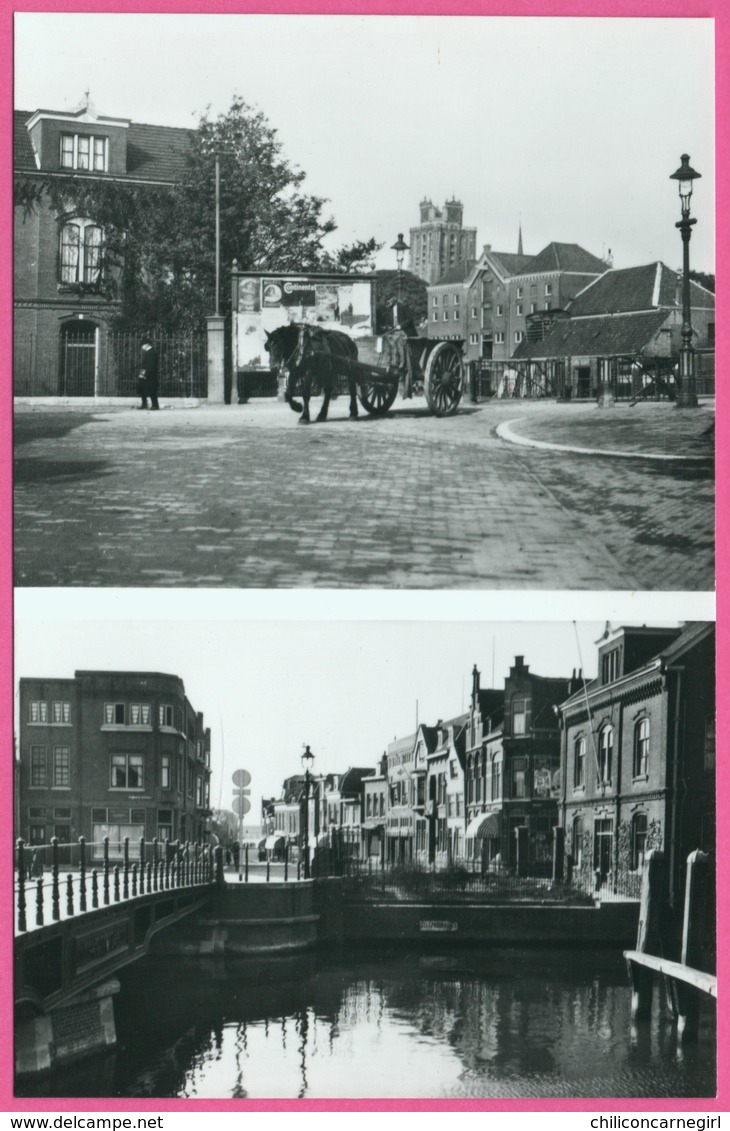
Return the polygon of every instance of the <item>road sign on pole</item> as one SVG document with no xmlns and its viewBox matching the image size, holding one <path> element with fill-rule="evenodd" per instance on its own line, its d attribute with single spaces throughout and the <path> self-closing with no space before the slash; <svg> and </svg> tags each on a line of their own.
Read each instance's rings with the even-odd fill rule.
<svg viewBox="0 0 730 1131">
<path fill-rule="evenodd" d="M 233 809 L 239 819 L 239 845 L 242 840 L 243 817 L 251 810 L 250 792 L 251 774 L 246 770 L 241 768 L 234 771 L 232 778 L 234 786 Z M 241 879 L 240 864 L 239 865 L 239 880 Z"/>
</svg>

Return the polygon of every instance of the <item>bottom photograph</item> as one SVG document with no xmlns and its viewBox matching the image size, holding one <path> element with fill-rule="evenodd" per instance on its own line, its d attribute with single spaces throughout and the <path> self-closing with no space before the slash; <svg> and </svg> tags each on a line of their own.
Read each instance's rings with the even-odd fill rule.
<svg viewBox="0 0 730 1131">
<path fill-rule="evenodd" d="M 14 934 L 15 1096 L 202 1099 L 475 1099 L 712 1097 L 716 1094 L 715 763 L 715 627 L 713 622 L 327 621 L 26 619 L 20 612 L 15 625 Z"/>
</svg>

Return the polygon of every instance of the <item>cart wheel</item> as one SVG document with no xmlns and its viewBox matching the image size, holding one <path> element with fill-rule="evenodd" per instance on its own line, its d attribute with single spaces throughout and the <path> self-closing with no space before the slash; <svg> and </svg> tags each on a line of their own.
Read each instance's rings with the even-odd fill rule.
<svg viewBox="0 0 730 1131">
<path fill-rule="evenodd" d="M 424 373 L 424 390 L 427 402 L 433 413 L 438 416 L 446 416 L 454 414 L 458 407 L 462 394 L 464 382 L 464 365 L 461 349 L 452 342 L 444 341 L 437 344 L 429 354 Z"/>
<path fill-rule="evenodd" d="M 398 389 L 397 384 L 387 385 L 378 383 L 362 382 L 359 386 L 359 400 L 363 407 L 369 414 L 377 416 L 385 414 L 393 404 L 396 398 Z"/>
</svg>

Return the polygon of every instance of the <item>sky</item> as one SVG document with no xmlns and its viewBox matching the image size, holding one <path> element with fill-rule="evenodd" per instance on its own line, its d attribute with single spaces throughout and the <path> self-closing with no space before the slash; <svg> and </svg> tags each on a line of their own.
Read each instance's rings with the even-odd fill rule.
<svg viewBox="0 0 730 1131">
<path fill-rule="evenodd" d="M 65 591 L 63 603 L 52 593 L 18 591 L 16 596 L 15 681 L 25 676 L 71 678 L 77 669 L 160 671 L 182 677 L 192 708 L 203 712 L 212 737 L 212 806 L 230 808 L 233 771 L 241 767 L 252 773 L 252 823 L 257 823 L 261 796 L 279 796 L 284 778 L 301 772 L 301 755 L 307 743 L 315 754 L 314 772 L 342 772 L 352 766 L 374 766 L 390 742 L 415 732 L 417 721 L 431 725 L 459 714 L 469 706 L 473 664 L 481 671 L 481 687 L 502 687 L 516 655 L 522 655 L 535 674 L 567 678 L 581 666 L 588 679 L 596 675 L 596 643 L 607 627 L 604 620 L 499 619 L 473 615 L 415 619 L 308 616 L 257 617 L 250 601 L 247 613 L 237 612 L 235 598 L 190 593 L 166 600 L 151 594 L 128 593 L 115 601 L 98 594 Z M 611 621 L 613 627 L 628 623 L 675 624 L 670 618 L 622 617 Z M 560 605 L 543 601 L 544 615 Z"/>
<path fill-rule="evenodd" d="M 477 247 L 515 253 L 521 224 L 525 251 L 534 255 L 553 240 L 578 244 L 622 268 L 661 259 L 675 270 L 681 266 L 681 241 L 674 226 L 680 214 L 676 183 L 669 180 L 685 151 L 702 176 L 693 195 L 692 267 L 714 272 L 714 107 L 713 22 L 709 19 L 502 18 L 487 16 L 355 16 L 15 13 L 15 106 L 20 109 L 69 109 L 80 104 L 87 89 L 98 113 L 163 125 L 195 127 L 201 113 L 224 114 L 236 94 L 261 110 L 278 133 L 288 159 L 307 173 L 306 191 L 327 197 L 338 228 L 332 247 L 373 236 L 384 245 L 376 266 L 395 267 L 392 243 L 418 221 L 418 203 L 426 196 L 439 206 L 454 195 L 464 203 L 464 225 L 477 228 Z"/>
</svg>

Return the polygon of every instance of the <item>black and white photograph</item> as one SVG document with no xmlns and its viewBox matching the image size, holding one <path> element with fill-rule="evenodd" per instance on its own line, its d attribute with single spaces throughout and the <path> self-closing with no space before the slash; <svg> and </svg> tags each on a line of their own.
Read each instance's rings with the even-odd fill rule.
<svg viewBox="0 0 730 1131">
<path fill-rule="evenodd" d="M 711 19 L 81 14 L 26 12 L 15 16 L 15 285 L 14 298 L 15 584 L 20 587 L 113 587 L 702 591 L 714 586 L 714 25 Z"/>
<path fill-rule="evenodd" d="M 722 1073 L 717 1017 L 715 351 L 716 20 L 684 17 L 457 14 L 278 12 L 15 11 L 13 18 L 12 637 L 12 931 L 12 1060 L 7 1075 L 16 1110 L 221 1112 L 339 1110 L 567 1111 L 578 1104 L 718 1110 Z"/>
<path fill-rule="evenodd" d="M 17 623 L 17 826 L 20 834 L 16 910 L 16 1089 L 19 1096 L 215 1099 L 630 1097 L 711 1097 L 715 1094 L 714 933 L 715 756 L 714 623 L 235 621 L 51 619 L 42 638 L 34 612 Z"/>
</svg>

